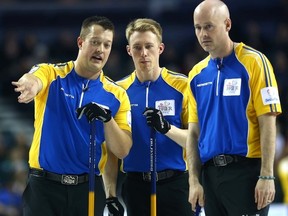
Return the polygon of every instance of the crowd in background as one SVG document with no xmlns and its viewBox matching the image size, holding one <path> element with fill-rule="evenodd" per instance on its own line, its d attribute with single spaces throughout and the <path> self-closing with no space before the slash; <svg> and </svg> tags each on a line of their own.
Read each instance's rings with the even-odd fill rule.
<svg viewBox="0 0 288 216">
<path fill-rule="evenodd" d="M 64 62 L 71 59 L 76 59 L 78 49 L 76 41 L 80 29 L 74 28 L 80 26 L 79 22 L 89 15 L 104 15 L 110 18 L 116 24 L 116 33 L 110 57 L 103 72 L 115 81 L 127 75 L 133 71 L 133 63 L 126 52 L 126 42 L 124 29 L 130 20 L 134 18 L 149 16 L 160 22 L 163 28 L 163 41 L 166 46 L 160 62 L 169 68 L 187 75 L 194 64 L 207 55 L 199 46 L 194 34 L 194 29 L 192 21 L 192 12 L 198 1 L 178 0 L 158 0 L 152 1 L 136 0 L 125 0 L 118 4 L 117 0 L 100 0 L 96 1 L 90 0 L 56 0 L 42 1 L 55 7 L 40 6 L 39 1 L 27 1 L 26 9 L 21 7 L 21 0 L 0 0 L 0 13 L 0 98 L 2 103 L 9 104 L 6 109 L 13 109 L 21 114 L 18 118 L 27 118 L 31 120 L 26 127 L 33 127 L 33 103 L 22 105 L 17 103 L 17 94 L 13 92 L 11 82 L 19 79 L 21 75 L 29 70 L 35 63 L 48 62 L 53 63 Z M 278 130 L 276 150 L 275 175 L 277 176 L 277 165 L 281 158 L 288 157 L 288 115 L 287 111 L 288 103 L 288 0 L 264 1 L 259 0 L 235 2 L 227 0 L 227 4 L 231 9 L 232 26 L 231 37 L 235 41 L 241 41 L 263 52 L 272 63 L 278 84 L 283 113 L 277 118 Z M 0 114 L 0 216 L 12 216 L 21 215 L 21 197 L 26 181 L 28 167 L 27 160 L 30 143 L 29 135 L 19 132 L 15 133 L 12 128 L 1 127 L 1 122 L 5 116 Z M 275 202 L 283 203 L 283 194 L 280 183 L 276 177 L 277 189 Z M 5 112 L 4 104 L 0 104 L 0 111 Z M 71 7 L 58 7 L 63 4 L 67 4 Z M 99 8 L 95 5 L 106 5 Z M 33 3 L 38 2 L 34 9 Z"/>
</svg>

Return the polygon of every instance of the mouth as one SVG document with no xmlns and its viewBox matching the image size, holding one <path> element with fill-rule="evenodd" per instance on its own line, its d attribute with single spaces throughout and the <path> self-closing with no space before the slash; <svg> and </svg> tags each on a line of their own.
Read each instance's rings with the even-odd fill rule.
<svg viewBox="0 0 288 216">
<path fill-rule="evenodd" d="M 206 41 L 202 41 L 202 45 L 206 46 L 207 45 L 211 44 L 212 42 L 213 41 L 204 40 Z"/>
<path fill-rule="evenodd" d="M 150 62 L 147 60 L 141 60 L 140 63 L 142 64 L 146 64 Z"/>
<path fill-rule="evenodd" d="M 97 55 L 93 55 L 92 58 L 92 60 L 97 61 L 102 61 L 104 59 L 102 57 Z"/>
</svg>

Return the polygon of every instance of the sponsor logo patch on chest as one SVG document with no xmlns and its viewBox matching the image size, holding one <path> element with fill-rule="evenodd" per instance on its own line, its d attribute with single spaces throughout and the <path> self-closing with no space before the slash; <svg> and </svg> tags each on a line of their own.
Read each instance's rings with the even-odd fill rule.
<svg viewBox="0 0 288 216">
<path fill-rule="evenodd" d="M 165 116 L 174 116 L 175 114 L 175 100 L 163 100 L 159 101 L 156 101 L 155 104 L 155 108 L 160 110 L 163 114 Z"/>
<path fill-rule="evenodd" d="M 241 91 L 241 78 L 237 78 L 233 79 L 225 79 L 224 82 L 223 92 L 223 96 L 239 96 Z"/>
</svg>

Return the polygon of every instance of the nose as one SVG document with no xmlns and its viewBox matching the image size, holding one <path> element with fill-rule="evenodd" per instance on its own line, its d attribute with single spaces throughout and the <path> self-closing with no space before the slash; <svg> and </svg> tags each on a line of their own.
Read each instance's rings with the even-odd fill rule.
<svg viewBox="0 0 288 216">
<path fill-rule="evenodd" d="M 143 48 L 141 51 L 141 56 L 147 56 L 147 49 Z"/>
<path fill-rule="evenodd" d="M 104 45 L 103 44 L 99 44 L 101 45 L 97 46 L 96 50 L 98 51 L 96 52 L 102 53 L 104 49 Z"/>
<path fill-rule="evenodd" d="M 208 35 L 206 30 L 204 28 L 202 29 L 201 30 L 199 35 L 202 37 L 206 37 Z"/>
</svg>

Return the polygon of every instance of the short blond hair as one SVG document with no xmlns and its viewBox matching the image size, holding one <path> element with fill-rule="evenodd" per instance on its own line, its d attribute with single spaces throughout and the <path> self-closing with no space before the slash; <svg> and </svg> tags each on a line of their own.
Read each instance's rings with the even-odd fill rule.
<svg viewBox="0 0 288 216">
<path fill-rule="evenodd" d="M 162 28 L 160 24 L 156 21 L 152 19 L 146 18 L 139 18 L 132 21 L 127 25 L 126 30 L 126 38 L 129 44 L 130 35 L 131 36 L 135 31 L 139 32 L 143 32 L 150 31 L 156 35 L 160 43 L 162 43 Z"/>
</svg>

